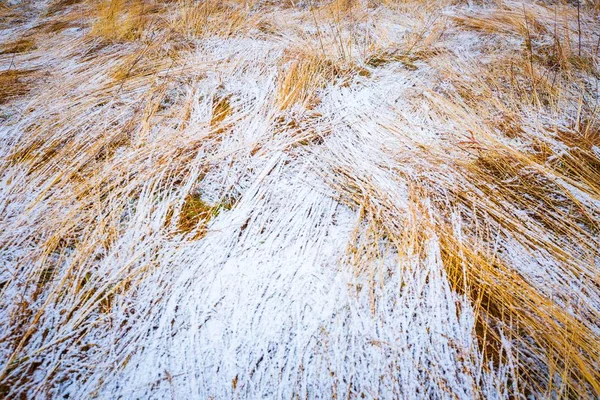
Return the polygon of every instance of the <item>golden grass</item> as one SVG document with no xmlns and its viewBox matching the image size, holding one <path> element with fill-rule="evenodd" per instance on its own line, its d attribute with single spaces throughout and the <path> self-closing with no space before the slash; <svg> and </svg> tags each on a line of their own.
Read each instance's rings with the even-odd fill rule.
<svg viewBox="0 0 600 400">
<path fill-rule="evenodd" d="M 596 333 L 587 326 L 599 317 L 598 310 L 588 309 L 577 317 L 568 313 L 545 293 L 530 283 L 527 278 L 507 264 L 489 240 L 502 232 L 510 232 L 532 250 L 545 249 L 562 261 L 565 272 L 587 282 L 588 287 L 596 285 L 597 277 L 594 273 L 594 265 L 578 265 L 576 253 L 598 253 L 598 240 L 586 230 L 580 229 L 579 222 L 587 222 L 590 230 L 597 232 L 597 219 L 588 219 L 583 206 L 572 199 L 566 199 L 561 202 L 575 201 L 575 207 L 556 204 L 553 192 L 560 189 L 543 187 L 545 183 L 529 179 L 499 187 L 500 182 L 512 180 L 524 169 L 516 159 L 506 159 L 502 151 L 490 150 L 486 160 L 479 158 L 473 163 L 465 163 L 466 177 L 448 200 L 448 193 L 439 193 L 434 182 L 411 182 L 413 215 L 399 221 L 394 214 L 395 205 L 388 203 L 372 203 L 365 199 L 374 198 L 383 199 L 375 187 L 363 183 L 349 184 L 357 179 L 352 176 L 339 190 L 350 194 L 350 203 L 358 206 L 368 226 L 375 226 L 380 231 L 372 241 L 377 246 L 383 236 L 398 247 L 398 253 L 426 258 L 422 246 L 435 236 L 440 239 L 443 264 L 453 289 L 469 298 L 476 310 L 476 331 L 479 347 L 485 358 L 497 366 L 509 362 L 502 341 L 508 337 L 517 347 L 515 352 L 527 354 L 528 362 L 518 362 L 517 381 L 512 383 L 519 393 L 543 393 L 547 396 L 583 395 L 600 391 L 600 375 L 595 365 L 600 353 Z M 536 232 L 553 232 L 555 236 L 574 235 L 569 250 L 557 246 L 544 236 L 537 236 Z M 465 212 L 465 222 L 472 221 L 473 226 L 465 226 L 458 232 L 451 222 L 453 210 L 446 207 L 448 203 Z M 547 207 L 526 224 L 512 212 L 514 208 L 533 210 L 539 209 L 539 202 L 547 202 Z M 368 248 L 353 248 L 351 252 L 359 255 L 357 265 L 365 265 L 364 259 L 375 250 Z M 582 213 L 566 215 L 561 209 L 582 207 Z M 553 386 L 552 380 L 555 373 L 563 380 L 560 387 Z M 436 208 L 425 207 L 422 200 L 432 198 Z M 470 184 L 482 191 L 476 197 Z M 362 274 L 370 272 L 360 268 L 357 273 Z M 368 190 L 367 194 L 352 190 Z M 550 370 L 539 367 L 548 366 Z"/>
<path fill-rule="evenodd" d="M 191 240 L 197 240 L 202 238 L 208 231 L 207 226 L 210 221 L 218 216 L 222 210 L 230 210 L 233 206 L 232 201 L 227 201 L 214 205 L 209 205 L 204 201 L 199 193 L 193 193 L 187 195 L 184 199 L 182 206 L 179 210 L 175 233 L 186 235 Z M 173 214 L 171 210 L 166 219 L 166 224 L 170 225 Z"/>
<path fill-rule="evenodd" d="M 364 199 L 383 198 L 376 190 L 350 173 L 344 173 L 344 185 L 335 187 L 340 191 L 365 190 L 369 192 L 352 194 L 353 203 L 384 227 L 383 236 L 405 248 L 423 242 L 434 233 L 441 239 L 443 264 L 455 291 L 469 296 L 477 311 L 476 331 L 481 351 L 498 366 L 507 362 L 502 345 L 503 336 L 517 343 L 517 353 L 527 354 L 528 361 L 519 361 L 517 381 L 511 383 L 522 394 L 544 393 L 545 397 L 587 396 L 600 391 L 600 376 L 595 362 L 600 356 L 600 345 L 594 327 L 599 316 L 597 309 L 584 306 L 573 316 L 504 260 L 493 244 L 493 237 L 511 235 L 532 253 L 543 248 L 568 276 L 586 282 L 586 287 L 597 287 L 597 274 L 593 259 L 598 256 L 599 210 L 575 198 L 568 188 L 556 182 L 557 176 L 598 199 L 600 187 L 598 155 L 593 149 L 598 147 L 596 122 L 584 122 L 577 128 L 545 132 L 548 142 L 537 142 L 523 118 L 523 110 L 528 103 L 542 112 L 561 113 L 569 84 L 585 90 L 570 72 L 590 73 L 590 62 L 582 66 L 565 55 L 560 70 L 553 76 L 548 74 L 538 49 L 526 46 L 521 54 L 496 56 L 504 66 L 493 63 L 478 66 L 474 79 L 465 82 L 464 71 L 448 64 L 433 65 L 456 89 L 457 97 L 432 96 L 432 106 L 440 111 L 442 120 L 455 121 L 468 139 L 455 141 L 456 145 L 467 153 L 461 161 L 452 160 L 452 169 L 461 166 L 464 179 L 452 191 L 451 197 L 435 182 L 412 182 L 414 205 L 424 223 L 410 218 L 395 224 L 394 204 L 376 205 Z M 456 17 L 457 22 L 490 34 L 551 35 L 551 31 L 527 12 L 495 10 L 482 16 Z M 536 143 L 531 153 L 511 147 L 504 138 L 515 138 Z M 371 58 L 371 65 L 375 67 L 391 62 L 403 61 L 403 57 L 384 52 L 384 57 Z M 457 232 L 450 222 L 457 219 L 448 208 L 449 203 L 460 211 L 461 220 L 468 225 Z M 435 162 L 445 165 L 439 154 L 431 152 L 417 158 L 430 161 L 435 172 Z M 555 155 L 550 143 L 554 138 L 568 146 L 568 151 Z M 423 208 L 424 199 L 432 200 L 439 207 Z M 579 110 L 595 121 L 594 109 Z M 558 52 L 562 42 L 573 39 L 573 32 L 568 39 L 562 38 L 555 48 Z M 418 249 L 398 251 L 403 254 L 418 254 Z M 565 278 L 563 290 L 569 293 L 569 278 Z M 412 228 L 401 228 L 402 224 L 417 225 Z M 406 238 L 406 230 L 412 233 Z"/>
<path fill-rule="evenodd" d="M 31 91 L 35 75 L 35 70 L 19 69 L 12 69 L 0 72 L 0 104 L 3 104 L 25 95 Z"/>
<path fill-rule="evenodd" d="M 212 113 L 210 123 L 211 128 L 217 133 L 222 132 L 226 132 L 228 128 L 227 124 L 223 124 L 225 120 L 232 115 L 232 108 L 229 96 L 217 96 L 213 99 L 212 108 Z"/>
<path fill-rule="evenodd" d="M 103 38 L 110 41 L 131 41 L 140 38 L 143 32 L 150 23 L 150 18 L 148 11 L 154 10 L 152 2 L 148 4 L 140 0 L 103 0 L 100 4 L 96 14 L 98 17 L 92 27 L 91 35 Z"/>
<path fill-rule="evenodd" d="M 285 64 L 281 70 L 281 76 L 278 83 L 277 96 L 277 102 L 281 110 L 285 110 L 296 104 L 309 108 L 313 107 L 317 97 L 318 90 L 323 88 L 326 84 L 335 78 L 335 71 L 325 62 L 318 56 L 305 54 L 301 54 L 297 57 L 293 57 Z"/>
<path fill-rule="evenodd" d="M 239 1 L 225 1 L 207 0 L 202 2 L 198 2 L 189 0 L 180 0 L 178 10 L 178 17 L 172 25 L 174 30 L 183 36 L 192 37 L 215 35 L 227 37 L 241 34 L 246 31 L 248 27 L 253 25 L 253 20 L 257 19 L 248 13 L 246 6 L 249 2 Z"/>
<path fill-rule="evenodd" d="M 193 238 L 196 239 L 201 238 L 206 232 L 206 223 L 212 218 L 214 213 L 214 209 L 203 201 L 199 194 L 188 194 L 184 200 L 183 206 L 182 206 L 177 224 L 178 230 L 183 233 L 187 233 L 195 231 Z"/>
<path fill-rule="evenodd" d="M 46 14 L 51 16 L 57 13 L 61 12 L 70 7 L 74 5 L 76 5 L 82 2 L 84 0 L 54 0 L 50 2 L 50 3 L 47 10 L 46 9 Z"/>
<path fill-rule="evenodd" d="M 22 53 L 30 51 L 36 49 L 35 41 L 30 38 L 21 38 L 14 41 L 4 44 L 0 50 L 0 54 L 5 54 Z"/>
<path fill-rule="evenodd" d="M 589 79 L 600 76 L 593 9 L 565 4 L 553 7 L 509 2 L 430 21 L 422 16 L 437 8 L 419 1 L 366 3 L 355 0 L 337 0 L 303 9 L 290 0 L 278 8 L 242 1 L 179 1 L 166 4 L 136 0 L 104 0 L 98 3 L 58 0 L 51 3 L 46 15 L 50 18 L 76 4 L 93 9 L 89 35 L 67 43 L 90 47 L 82 66 L 69 70 L 72 81 L 34 91 L 38 70 L 10 68 L 0 73 L 0 105 L 33 99 L 32 106 L 24 112 L 23 133 L 7 151 L 0 172 L 21 185 L 6 192 L 7 203 L 20 204 L 15 216 L 3 220 L 6 228 L 0 248 L 26 248 L 14 266 L 28 294 L 11 306 L 6 339 L 9 356 L 0 373 L 0 397 L 27 393 L 33 373 L 41 370 L 42 362 L 32 359 L 64 340 L 77 347 L 88 332 L 111 323 L 111 314 L 159 264 L 160 251 L 167 240 L 200 241 L 208 235 L 211 222 L 223 211 L 235 208 L 233 183 L 222 184 L 218 203 L 207 203 L 201 195 L 203 182 L 213 165 L 227 158 L 230 167 L 269 153 L 271 145 L 292 157 L 329 147 L 323 133 L 362 128 L 345 120 L 346 108 L 323 123 L 320 107 L 329 88 L 350 88 L 356 75 L 373 86 L 385 71 L 413 83 L 412 93 L 397 110 L 390 101 L 377 104 L 398 114 L 398 120 L 370 121 L 367 114 L 361 116 L 375 130 L 386 131 L 385 141 L 372 143 L 366 132 L 352 146 L 378 147 L 394 162 L 383 167 L 371 158 L 354 164 L 332 153 L 313 162 L 330 175 L 325 178 L 342 202 L 356 211 L 359 221 L 346 253 L 355 277 L 365 277 L 375 314 L 382 273 L 371 262 L 383 258 L 382 243 L 396 251 L 398 260 L 429 261 L 425 243 L 439 242 L 441 264 L 454 293 L 467 298 L 476 315 L 472 333 L 478 345 L 467 358 L 484 358 L 483 369 L 515 365 L 508 392 L 516 397 L 591 398 L 600 395 L 598 311 L 600 242 L 600 128 Z M 237 46 L 236 38 L 268 42 L 281 53 L 276 62 L 260 67 L 272 80 L 266 102 L 272 109 L 251 114 L 259 99 L 238 95 L 256 76 L 245 75 L 258 61 L 239 47 L 230 58 L 213 61 L 206 50 L 218 39 Z M 46 37 L 20 37 L 2 44 L 0 54 L 26 58 Z M 461 41 L 452 35 L 467 32 L 489 47 L 484 60 L 460 57 Z M 540 258 L 553 278 L 541 283 L 510 254 L 510 250 Z M 37 335 L 57 303 L 70 333 L 40 339 Z M 122 264 L 114 280 L 97 272 L 108 253 Z M 234 136 L 243 126 L 251 137 L 261 117 L 268 121 L 267 136 L 249 139 Z M 401 38 L 394 38 L 376 18 L 411 26 Z M 126 238 L 140 247 L 124 247 L 133 253 L 126 263 L 113 254 Z M 100 56 L 89 39 L 123 45 Z M 424 141 L 409 135 L 425 127 L 443 138 Z M 45 31 L 60 35 L 67 21 L 45 21 Z M 396 186 L 386 186 L 368 174 L 382 169 Z M 393 190 L 408 186 L 408 204 L 396 203 Z M 62 373 L 60 357 L 43 365 Z M 229 90 L 218 80 L 239 79 L 235 90 Z M 412 108 L 428 118 L 410 120 L 406 115 Z M 366 17 L 371 9 L 379 13 L 373 22 Z M 51 375 L 40 386 L 58 384 Z M 0 289 L 18 284 L 11 277 Z M 368 35 L 358 28 L 373 23 Z M 523 45 L 506 45 L 517 36 Z M 235 376 L 232 389 L 241 385 Z"/>
<path fill-rule="evenodd" d="M 597 155 L 591 151 L 596 135 L 591 123 L 583 134 L 559 134 L 560 138 L 571 150 L 560 156 L 552 156 L 549 146 L 537 146 L 534 154 L 525 153 L 493 139 L 492 134 L 473 127 L 472 142 L 475 146 L 477 157 L 465 164 L 469 181 L 478 188 L 470 193 L 464 187 L 457 191 L 458 198 L 453 204 L 464 202 L 464 208 L 471 208 L 476 200 L 480 215 L 479 224 L 492 220 L 506 232 L 511 232 L 526 248 L 547 250 L 559 262 L 566 273 L 594 287 L 597 277 L 593 265 L 578 260 L 579 254 L 596 254 L 598 250 L 598 210 L 577 200 L 566 188 L 555 183 L 558 176 L 594 196 L 599 195 Z M 492 320 L 492 328 L 486 328 L 495 342 L 499 341 L 498 335 L 493 333 L 493 326 L 515 324 L 509 327 L 517 341 L 526 333 L 523 343 L 529 354 L 537 354 L 537 365 L 549 365 L 550 372 L 522 366 L 520 384 L 528 391 L 559 397 L 599 391 L 600 379 L 594 360 L 599 357 L 600 348 L 595 332 L 585 326 L 598 317 L 597 310 L 589 309 L 581 314 L 588 315 L 583 321 L 566 313 L 555 303 L 500 261 L 493 252 L 481 255 L 479 250 L 465 248 L 455 239 L 449 238 L 448 251 L 451 261 L 446 263 L 456 288 L 467 287 L 474 301 L 479 300 L 484 307 L 493 310 L 480 313 L 481 318 Z M 518 115 L 524 99 L 539 109 L 557 110 L 565 93 L 561 90 L 570 77 L 564 74 L 550 82 L 540 72 L 543 68 L 527 60 L 520 65 L 512 64 L 513 68 L 495 69 L 493 65 L 483 78 L 491 86 L 482 88 L 472 84 L 461 96 L 468 113 L 464 115 L 465 120 L 494 113 L 494 104 L 516 106 L 508 115 Z M 503 136 L 531 140 L 517 121 L 510 117 L 507 123 L 491 125 Z M 498 92 L 498 82 L 512 82 L 510 91 Z M 557 373 L 562 379 L 561 387 L 553 387 L 551 373 Z M 527 210 L 527 223 L 515 213 L 514 209 Z M 568 247 L 556 245 L 552 240 L 568 240 Z M 515 77 L 515 71 L 522 71 L 523 75 Z M 465 285 L 465 270 L 470 281 Z M 445 109 L 457 109 L 454 104 Z M 492 98 L 501 96 L 495 103 Z"/>
</svg>

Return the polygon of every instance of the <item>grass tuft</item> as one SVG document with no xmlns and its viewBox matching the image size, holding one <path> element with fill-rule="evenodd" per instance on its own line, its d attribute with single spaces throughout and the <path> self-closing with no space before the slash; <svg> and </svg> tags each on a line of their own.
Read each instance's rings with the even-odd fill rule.
<svg viewBox="0 0 600 400">
<path fill-rule="evenodd" d="M 14 100 L 27 94 L 32 90 L 35 73 L 35 70 L 17 69 L 12 69 L 0 72 L 0 104 L 4 104 Z"/>
<path fill-rule="evenodd" d="M 16 40 L 12 42 L 6 43 L 1 47 L 0 54 L 16 54 L 29 52 L 36 49 L 36 45 L 34 40 L 30 38 L 22 38 Z"/>
</svg>

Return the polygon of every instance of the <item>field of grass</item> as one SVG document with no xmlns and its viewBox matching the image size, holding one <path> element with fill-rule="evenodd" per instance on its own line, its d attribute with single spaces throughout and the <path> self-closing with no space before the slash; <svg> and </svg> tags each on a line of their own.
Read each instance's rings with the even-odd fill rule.
<svg viewBox="0 0 600 400">
<path fill-rule="evenodd" d="M 600 5 L 599 1 L 442 0 L 58 0 L 36 1 L 4 0 L 0 2 L 0 398 L 15 399 L 166 399 L 465 399 L 597 399 L 600 395 Z"/>
</svg>

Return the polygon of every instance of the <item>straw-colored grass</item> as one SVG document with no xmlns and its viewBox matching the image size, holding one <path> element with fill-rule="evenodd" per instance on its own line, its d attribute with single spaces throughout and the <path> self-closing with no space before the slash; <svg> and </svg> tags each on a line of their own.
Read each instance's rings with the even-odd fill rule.
<svg viewBox="0 0 600 400">
<path fill-rule="evenodd" d="M 33 82 L 33 78 L 35 75 L 35 70 L 29 69 L 9 69 L 4 71 L 0 72 L 0 104 L 3 104 L 28 93 L 32 88 Z"/>
<path fill-rule="evenodd" d="M 0 398 L 460 398 L 598 398 L 600 389 L 600 126 L 598 110 L 600 62 L 597 2 L 559 4 L 492 2 L 334 0 L 317 2 L 238 0 L 218 1 L 58 0 L 42 4 L 23 2 L 0 8 L 0 132 Z"/>
<path fill-rule="evenodd" d="M 143 31 L 150 23 L 151 12 L 154 9 L 152 1 L 147 3 L 140 0 L 105 0 L 100 3 L 97 13 L 97 19 L 92 27 L 91 34 L 97 36 L 113 41 L 129 41 L 139 39 Z"/>
<path fill-rule="evenodd" d="M 22 38 L 5 44 L 0 51 L 0 54 L 23 53 L 35 49 L 35 41 L 29 38 Z"/>
</svg>

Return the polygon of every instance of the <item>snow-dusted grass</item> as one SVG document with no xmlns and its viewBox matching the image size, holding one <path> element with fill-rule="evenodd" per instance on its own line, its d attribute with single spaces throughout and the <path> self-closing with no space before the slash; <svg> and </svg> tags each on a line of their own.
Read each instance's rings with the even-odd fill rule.
<svg viewBox="0 0 600 400">
<path fill-rule="evenodd" d="M 600 395 L 600 129 L 597 121 L 600 27 L 597 2 L 573 6 L 509 2 L 495 3 L 341 0 L 311 5 L 300 1 L 216 1 L 59 0 L 0 5 L 0 325 L 0 396 L 12 398 L 341 398 L 592 398 Z"/>
</svg>

